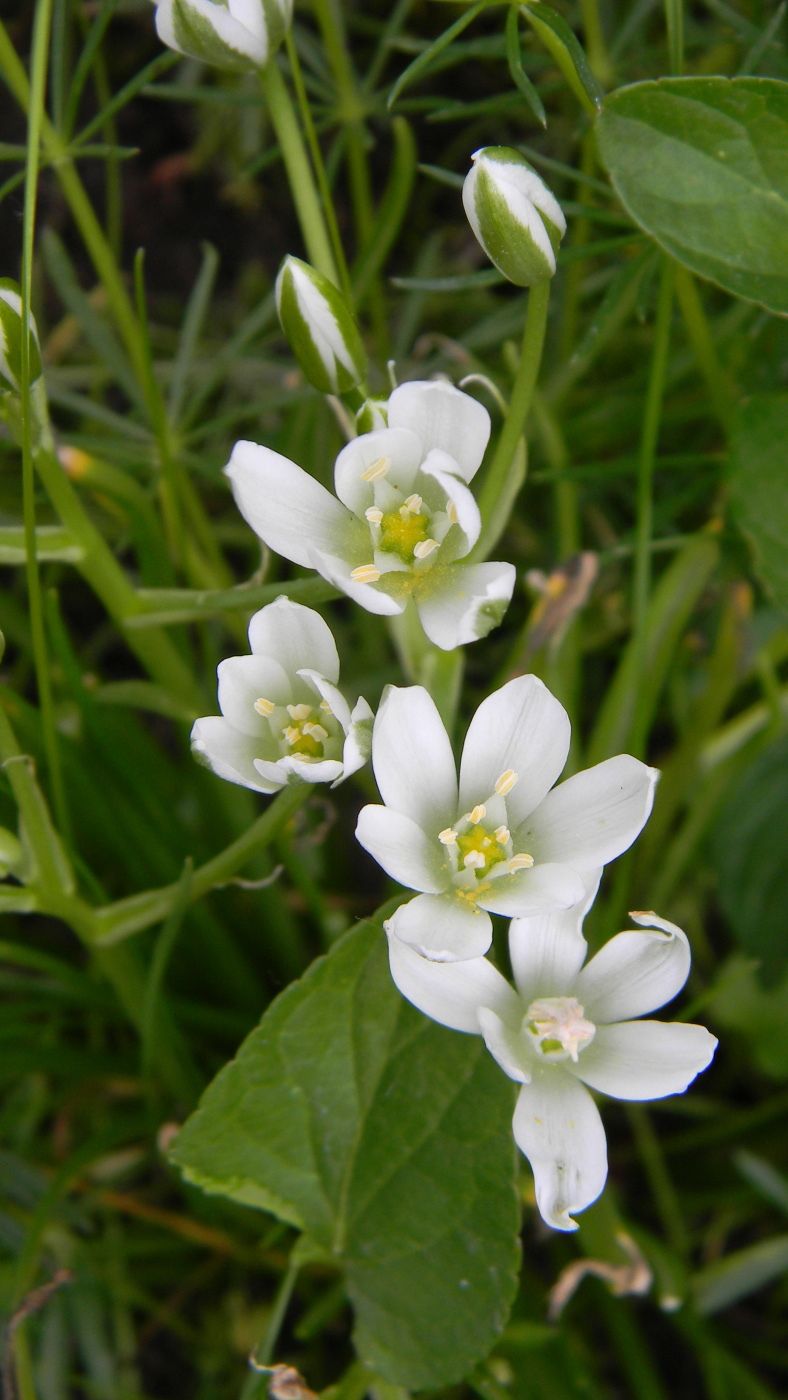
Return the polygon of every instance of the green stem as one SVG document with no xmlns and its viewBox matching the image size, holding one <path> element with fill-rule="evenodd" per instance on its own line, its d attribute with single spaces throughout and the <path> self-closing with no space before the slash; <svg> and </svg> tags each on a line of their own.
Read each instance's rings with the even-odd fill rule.
<svg viewBox="0 0 788 1400">
<path fill-rule="evenodd" d="M 519 365 L 513 386 L 506 417 L 492 461 L 486 475 L 480 495 L 479 503 L 483 530 L 472 554 L 473 560 L 483 560 L 501 533 L 502 524 L 497 518 L 496 506 L 501 499 L 506 500 L 507 479 L 517 463 L 517 451 L 524 429 L 538 375 L 545 336 L 550 289 L 550 280 L 535 284 L 530 290 L 527 313 Z"/>
<path fill-rule="evenodd" d="M 730 436 L 738 393 L 720 362 L 694 277 L 686 268 L 677 264 L 675 275 L 675 292 L 691 345 L 706 383 L 715 411 L 726 436 Z"/>
<path fill-rule="evenodd" d="M 637 489 L 637 516 L 633 589 L 633 630 L 638 658 L 636 682 L 639 689 L 642 684 L 646 653 L 647 621 L 650 589 L 653 498 L 653 476 L 669 344 L 675 264 L 672 259 L 663 255 L 656 318 L 654 340 L 639 454 Z"/>
<path fill-rule="evenodd" d="M 669 1174 L 659 1140 L 647 1111 L 643 1104 L 628 1104 L 627 1111 L 635 1138 L 640 1158 L 650 1186 L 665 1235 L 672 1249 L 682 1258 L 686 1259 L 688 1251 L 687 1237 L 678 1197 Z"/>
<path fill-rule="evenodd" d="M 296 115 L 287 87 L 276 62 L 272 60 L 261 73 L 261 82 L 271 118 L 281 150 L 294 202 L 309 260 L 313 267 L 339 287 L 340 281 L 313 176 Z"/>
<path fill-rule="evenodd" d="M 603 87 L 608 86 L 613 81 L 613 70 L 607 53 L 597 0 L 579 0 L 589 65 L 594 75 Z"/>
</svg>

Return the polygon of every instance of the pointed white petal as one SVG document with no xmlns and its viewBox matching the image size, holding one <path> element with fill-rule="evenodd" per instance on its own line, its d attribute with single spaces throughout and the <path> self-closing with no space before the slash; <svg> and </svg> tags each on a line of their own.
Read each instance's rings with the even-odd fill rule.
<svg viewBox="0 0 788 1400">
<path fill-rule="evenodd" d="M 343 752 L 343 778 L 347 778 L 361 768 L 369 760 L 371 753 L 374 712 L 363 697 L 359 698 L 350 716 L 350 725 L 347 731 Z"/>
<path fill-rule="evenodd" d="M 452 503 L 456 517 L 456 522 L 465 537 L 465 543 L 451 555 L 451 561 L 462 558 L 470 552 L 477 540 L 481 531 L 481 516 L 474 496 L 457 474 L 457 466 L 453 459 L 439 449 L 432 449 L 420 467 L 421 473 L 435 481 L 445 494 L 447 501 Z M 441 558 L 445 557 L 442 549 Z"/>
<path fill-rule="evenodd" d="M 266 794 L 274 792 L 284 785 L 284 779 L 278 776 L 264 777 L 256 770 L 255 763 L 256 756 L 260 751 L 259 741 L 238 731 L 225 718 L 212 716 L 198 719 L 194 724 L 191 733 L 192 752 L 197 760 L 221 778 Z"/>
<path fill-rule="evenodd" d="M 479 904 L 491 912 L 515 918 L 567 908 L 579 902 L 584 892 L 582 877 L 572 867 L 556 864 L 538 864 L 528 869 L 521 869 L 508 876 L 503 876 L 489 881 L 477 896 Z"/>
<path fill-rule="evenodd" d="M 384 692 L 374 725 L 372 753 L 373 768 L 380 792 L 386 805 L 413 818 L 434 841 L 439 832 L 453 823 L 457 815 L 457 787 L 455 763 L 450 741 L 434 702 L 423 687 L 400 688 L 391 686 Z"/>
<path fill-rule="evenodd" d="M 513 1121 L 514 1136 L 521 1150 L 530 1162 L 534 1174 L 537 1204 L 544 1220 L 555 1229 L 568 1231 L 578 1227 L 571 1214 L 584 1209 L 601 1195 L 607 1176 L 607 1155 L 605 1134 L 599 1112 L 590 1094 L 559 1064 L 545 1069 L 520 1091 Z"/>
<path fill-rule="evenodd" d="M 564 861 L 580 870 L 594 869 L 611 861 L 628 848 L 636 838 L 650 814 L 658 771 L 627 755 L 618 755 L 572 777 L 553 789 L 517 832 L 517 841 L 540 860 Z"/>
<path fill-rule="evenodd" d="M 297 672 L 298 676 L 306 681 L 312 691 L 329 705 L 332 713 L 347 735 L 351 720 L 350 707 L 338 687 L 330 682 L 316 670 L 304 667 Z"/>
<path fill-rule="evenodd" d="M 492 937 L 492 924 L 488 914 L 450 892 L 438 895 L 422 894 L 400 906 L 387 922 L 387 932 L 409 945 L 426 958 L 443 963 L 481 958 L 488 951 Z"/>
<path fill-rule="evenodd" d="M 439 893 L 447 888 L 449 880 L 449 861 L 437 840 L 430 839 L 416 822 L 399 811 L 377 805 L 367 805 L 360 811 L 355 834 L 357 839 L 391 877 L 407 887 L 426 893 Z"/>
<path fill-rule="evenodd" d="M 689 973 L 691 957 L 688 939 L 680 928 L 660 920 L 659 927 L 649 932 L 626 931 L 616 936 L 604 945 L 581 972 L 576 987 L 576 994 L 590 1020 L 604 1023 L 628 1020 L 644 1015 L 666 1004 L 682 989 Z M 656 919 L 653 914 L 637 919 Z"/>
<path fill-rule="evenodd" d="M 249 625 L 249 639 L 252 652 L 256 655 L 273 657 L 290 677 L 294 677 L 301 668 L 313 669 L 335 685 L 339 676 L 339 661 L 335 642 L 330 629 L 319 613 L 282 596 L 253 615 Z"/>
<path fill-rule="evenodd" d="M 566 910 L 512 920 L 509 931 L 509 948 L 513 974 L 519 992 L 526 1005 L 540 997 L 552 997 L 573 994 L 576 979 L 586 957 L 587 945 L 582 933 L 583 920 L 596 895 L 601 871 L 593 871 L 583 876 L 585 895 L 582 900 Z"/>
<path fill-rule="evenodd" d="M 460 474 L 466 482 L 470 481 L 480 466 L 490 435 L 491 421 L 487 410 L 470 396 L 441 381 L 417 381 L 404 384 L 394 391 L 388 400 L 388 420 L 390 428 L 407 428 L 420 438 L 423 457 L 433 448 L 440 448 L 457 462 Z"/>
<path fill-rule="evenodd" d="M 411 493 L 422 455 L 421 443 L 416 435 L 404 429 L 388 428 L 360 435 L 344 447 L 336 459 L 334 477 L 336 494 L 343 503 L 358 516 L 363 516 L 365 510 L 374 504 L 374 481 L 362 481 L 362 474 L 385 460 L 389 462 L 384 478 L 387 483 L 398 490 L 406 497 Z"/>
<path fill-rule="evenodd" d="M 242 441 L 236 444 L 225 472 L 229 479 L 238 508 L 253 530 L 276 553 L 304 567 L 313 567 L 312 554 L 316 549 L 332 555 L 345 556 L 366 532 L 361 523 L 321 485 L 290 460 L 258 444 Z"/>
<path fill-rule="evenodd" d="M 484 956 L 459 962 L 436 962 L 425 958 L 389 931 L 389 953 L 392 978 L 403 996 L 426 1015 L 439 1023 L 459 1031 L 480 1034 L 479 1012 L 482 1007 L 496 1008 L 504 1015 L 516 1015 L 518 1008 L 516 995 L 497 969 Z"/>
<path fill-rule="evenodd" d="M 425 572 L 423 585 L 413 596 L 426 635 L 443 650 L 450 650 L 484 637 L 501 622 L 512 596 L 516 577 L 514 566 L 502 561 L 474 565 L 459 563 Z"/>
<path fill-rule="evenodd" d="M 236 21 L 244 26 L 253 34 L 264 40 L 266 36 L 265 11 L 261 0 L 227 0 L 229 12 Z"/>
<path fill-rule="evenodd" d="M 522 1034 L 521 1024 L 524 1008 L 516 997 L 515 1005 L 508 1016 L 502 1016 L 492 1009 L 485 1007 L 479 1009 L 478 1020 L 487 1048 L 508 1077 L 521 1084 L 530 1084 L 534 1067 L 534 1057 L 527 1047 Z"/>
<path fill-rule="evenodd" d="M 510 681 L 483 701 L 471 722 L 464 745 L 460 769 L 460 802 L 464 809 L 484 800 L 493 790 L 496 780 L 509 769 L 518 777 L 506 799 L 509 826 L 513 832 L 545 797 L 562 772 L 569 749 L 571 728 L 568 716 L 562 705 L 536 676 L 528 674 Z M 519 848 L 532 852 L 529 846 Z"/>
<path fill-rule="evenodd" d="M 366 610 L 378 615 L 396 616 L 404 611 L 406 599 L 396 599 L 387 592 L 373 584 L 357 582 L 350 575 L 359 562 L 357 555 L 348 560 L 332 554 L 315 549 L 310 551 L 309 566 L 315 568 L 325 579 L 350 597 Z M 365 562 L 372 563 L 372 548 L 371 541 L 368 536 L 366 543 L 369 550 L 369 557 Z M 360 529 L 366 529 L 358 521 Z"/>
<path fill-rule="evenodd" d="M 270 727 L 266 718 L 254 710 L 254 703 L 260 698 L 266 699 L 279 706 L 287 705 L 292 699 L 292 682 L 280 664 L 270 656 L 252 656 L 228 657 L 218 665 L 218 703 L 223 715 L 238 731 L 264 741 L 257 744 L 257 756 L 262 756 L 273 744 Z"/>
<path fill-rule="evenodd" d="M 571 1071 L 593 1088 L 618 1099 L 636 1101 L 657 1099 L 683 1092 L 695 1077 L 710 1064 L 718 1042 L 703 1026 L 691 1024 L 650 1021 L 630 1021 L 598 1026 L 594 1040 L 580 1055 L 577 1066 L 571 1065 Z"/>
</svg>

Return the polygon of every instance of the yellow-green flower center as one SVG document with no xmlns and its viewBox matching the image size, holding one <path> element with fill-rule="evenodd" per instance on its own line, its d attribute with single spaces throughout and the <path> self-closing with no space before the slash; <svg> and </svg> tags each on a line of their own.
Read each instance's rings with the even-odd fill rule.
<svg viewBox="0 0 788 1400">
<path fill-rule="evenodd" d="M 493 866 L 507 859 L 506 849 L 493 833 L 489 832 L 480 822 L 469 826 L 457 835 L 456 839 L 459 855 L 458 861 L 460 868 L 474 868 L 477 879 L 483 878 Z"/>
<path fill-rule="evenodd" d="M 415 548 L 428 539 L 428 517 L 423 512 L 415 513 L 402 509 L 384 514 L 380 522 L 381 538 L 378 546 L 381 551 L 395 554 L 408 564 L 413 564 Z"/>
</svg>

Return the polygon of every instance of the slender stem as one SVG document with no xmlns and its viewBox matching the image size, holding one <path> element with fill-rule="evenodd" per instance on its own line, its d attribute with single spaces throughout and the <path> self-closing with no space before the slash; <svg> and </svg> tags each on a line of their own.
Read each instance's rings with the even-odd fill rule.
<svg viewBox="0 0 788 1400">
<path fill-rule="evenodd" d="M 545 336 L 550 289 L 550 281 L 546 280 L 536 284 L 530 289 L 525 327 L 519 365 L 513 386 L 507 413 L 494 455 L 481 490 L 479 503 L 482 520 L 482 532 L 473 553 L 474 559 L 483 559 L 494 542 L 492 526 L 501 523 L 494 520 L 496 503 L 505 495 L 508 476 L 516 463 L 517 448 L 524 429 L 538 375 Z"/>
<path fill-rule="evenodd" d="M 669 346 L 675 264 L 669 257 L 663 256 L 656 317 L 654 340 L 639 454 L 637 489 L 637 516 L 633 589 L 633 629 L 639 661 L 636 670 L 636 685 L 641 686 L 645 661 L 647 618 L 650 591 L 653 475 Z"/>
<path fill-rule="evenodd" d="M 293 199 L 309 259 L 313 267 L 338 286 L 340 282 L 312 172 L 295 111 L 287 87 L 276 62 L 272 60 L 261 73 L 261 81 L 271 118 L 282 153 Z"/>
<path fill-rule="evenodd" d="M 720 362 L 694 277 L 686 268 L 676 265 L 675 286 L 676 296 L 693 350 L 706 383 L 717 416 L 726 435 L 730 435 L 738 393 Z"/>
<path fill-rule="evenodd" d="M 629 1104 L 627 1110 L 642 1164 L 647 1176 L 664 1231 L 672 1249 L 682 1258 L 686 1258 L 688 1250 L 687 1238 L 678 1197 L 672 1182 L 657 1134 L 645 1107 L 640 1104 Z"/>
<path fill-rule="evenodd" d="M 594 75 L 604 87 L 613 81 L 613 71 L 606 47 L 597 0 L 579 0 L 589 65 Z"/>
</svg>

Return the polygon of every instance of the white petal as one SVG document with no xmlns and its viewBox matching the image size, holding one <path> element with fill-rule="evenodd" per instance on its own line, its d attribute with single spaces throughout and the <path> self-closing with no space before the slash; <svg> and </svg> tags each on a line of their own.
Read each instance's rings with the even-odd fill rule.
<svg viewBox="0 0 788 1400">
<path fill-rule="evenodd" d="M 361 523 L 321 485 L 290 460 L 258 444 L 242 441 L 236 444 L 225 472 L 230 481 L 238 509 L 258 536 L 276 553 L 304 567 L 313 567 L 312 556 L 315 550 L 342 556 L 352 552 L 366 532 Z"/>
<path fill-rule="evenodd" d="M 541 864 L 484 882 L 477 898 L 480 905 L 492 912 L 515 918 L 567 908 L 577 903 L 583 897 L 584 887 L 582 878 L 571 866 L 547 863 Z"/>
<path fill-rule="evenodd" d="M 389 931 L 389 955 L 392 978 L 403 996 L 426 1015 L 439 1023 L 459 1031 L 480 1034 L 478 1014 L 482 1007 L 496 1008 L 504 1015 L 517 1015 L 518 1006 L 516 995 L 498 970 L 484 956 L 459 962 L 437 962 L 426 959 Z"/>
<path fill-rule="evenodd" d="M 540 860 L 567 862 L 579 870 L 590 870 L 606 864 L 627 849 L 636 838 L 650 814 L 658 771 L 627 755 L 618 755 L 571 777 L 552 791 L 517 832 L 517 841 Z"/>
<path fill-rule="evenodd" d="M 249 625 L 249 639 L 252 652 L 257 655 L 274 657 L 291 678 L 304 668 L 315 670 L 335 685 L 339 676 L 339 661 L 335 642 L 330 629 L 319 613 L 282 596 L 253 615 Z"/>
<path fill-rule="evenodd" d="M 526 675 L 510 681 L 483 701 L 471 722 L 464 745 L 460 769 L 460 804 L 467 809 L 493 792 L 495 782 L 506 770 L 513 770 L 518 779 L 506 798 L 509 826 L 514 831 L 543 800 L 563 770 L 569 750 L 571 728 L 568 716 L 562 705 L 535 675 Z"/>
<path fill-rule="evenodd" d="M 655 1010 L 674 998 L 686 982 L 691 962 L 690 947 L 686 936 L 680 928 L 660 922 L 660 928 L 650 932 L 627 931 L 616 936 L 603 946 L 581 972 L 577 983 L 576 995 L 590 1021 L 606 1023 L 632 1019 Z"/>
<path fill-rule="evenodd" d="M 266 38 L 265 10 L 261 0 L 228 0 L 228 8 L 233 18 L 239 23 L 245 26 L 249 31 L 262 39 Z"/>
<path fill-rule="evenodd" d="M 360 435 L 344 447 L 336 459 L 334 477 L 336 494 L 341 501 L 358 516 L 362 516 L 365 510 L 374 504 L 374 483 L 361 480 L 362 474 L 382 459 L 389 459 L 390 464 L 385 474 L 386 482 L 397 489 L 405 496 L 409 496 L 422 456 L 421 443 L 416 435 L 406 430 L 390 428 Z"/>
<path fill-rule="evenodd" d="M 352 712 L 343 750 L 343 777 L 347 778 L 361 768 L 370 759 L 374 716 L 372 709 L 363 697 L 359 698 Z"/>
<path fill-rule="evenodd" d="M 434 702 L 423 687 L 401 688 L 390 686 L 384 692 L 374 725 L 372 752 L 373 768 L 380 792 L 386 805 L 410 816 L 434 839 L 445 828 L 452 825 L 457 815 L 457 787 L 455 763 L 450 741 Z"/>
<path fill-rule="evenodd" d="M 710 1064 L 718 1042 L 703 1026 L 691 1024 L 650 1021 L 630 1021 L 598 1026 L 594 1040 L 580 1055 L 577 1066 L 570 1066 L 574 1073 L 592 1087 L 615 1098 L 632 1101 L 657 1099 L 683 1092 L 696 1076 Z"/>
<path fill-rule="evenodd" d="M 285 776 L 286 781 L 290 781 L 292 775 L 299 780 L 308 783 L 328 782 L 334 785 L 343 777 L 343 766 L 341 761 L 334 759 L 313 760 L 305 759 L 296 754 L 291 754 L 283 757 L 277 761 L 277 767 Z M 268 766 L 257 760 L 255 765 L 259 773 L 264 767 L 268 772 Z"/>
<path fill-rule="evenodd" d="M 474 497 L 469 489 L 456 473 L 457 469 L 454 459 L 438 449 L 433 449 L 421 465 L 421 473 L 435 481 L 455 508 L 456 522 L 465 537 L 465 544 L 457 552 L 452 554 L 452 560 L 461 558 L 468 554 L 477 540 L 481 531 L 481 518 L 478 506 Z"/>
<path fill-rule="evenodd" d="M 586 957 L 587 945 L 582 933 L 583 920 L 595 897 L 602 871 L 594 871 L 582 876 L 585 886 L 584 898 L 566 910 L 512 920 L 509 931 L 509 948 L 513 974 L 519 993 L 527 1005 L 539 997 L 555 997 L 573 993 L 576 979 Z"/>
<path fill-rule="evenodd" d="M 399 811 L 377 805 L 367 805 L 360 811 L 355 834 L 357 839 L 391 877 L 407 887 L 423 892 L 437 894 L 446 889 L 449 882 L 449 861 L 436 839 L 430 839 L 416 822 Z"/>
<path fill-rule="evenodd" d="M 254 710 L 256 699 L 263 698 L 281 706 L 292 701 L 292 682 L 280 664 L 269 656 L 251 656 L 227 657 L 218 665 L 218 703 L 223 715 L 235 728 L 243 733 L 263 740 L 262 746 L 258 743 L 256 756 L 261 756 L 273 743 L 270 727 L 267 720 Z"/>
<path fill-rule="evenodd" d="M 433 448 L 440 448 L 457 462 L 460 474 L 466 482 L 470 481 L 480 466 L 490 436 L 491 420 L 487 410 L 472 397 L 441 381 L 419 381 L 403 384 L 392 393 L 388 402 L 388 421 L 391 428 L 408 428 L 420 438 L 424 457 Z"/>
<path fill-rule="evenodd" d="M 515 998 L 515 1005 L 508 1016 L 502 1016 L 492 1009 L 481 1007 L 478 1012 L 478 1020 L 487 1048 L 508 1077 L 521 1084 L 530 1084 L 534 1067 L 534 1058 L 524 1041 L 521 1028 L 523 1009 L 519 999 Z"/>
<path fill-rule="evenodd" d="M 278 791 L 285 781 L 277 776 L 265 778 L 260 775 L 255 767 L 255 759 L 260 750 L 259 741 L 238 731 L 225 718 L 212 716 L 198 719 L 194 724 L 191 733 L 192 751 L 196 759 L 221 778 L 266 794 Z"/>
<path fill-rule="evenodd" d="M 350 707 L 338 687 L 329 681 L 316 670 L 304 667 L 297 672 L 298 676 L 307 682 L 309 686 L 321 699 L 326 701 L 330 707 L 332 713 L 347 734 L 351 723 Z"/>
<path fill-rule="evenodd" d="M 240 68 L 264 66 L 268 56 L 267 35 L 254 34 L 230 14 L 229 10 L 211 0 L 163 0 L 156 9 L 155 22 L 158 35 L 164 44 L 178 52 L 190 54 L 221 67 Z M 195 44 L 190 43 L 192 24 L 196 35 L 200 35 L 204 26 L 210 26 L 214 37 L 207 41 L 200 37 Z"/>
<path fill-rule="evenodd" d="M 607 1177 L 607 1155 L 605 1134 L 599 1112 L 590 1094 L 560 1064 L 545 1069 L 520 1090 L 513 1120 L 514 1135 L 518 1145 L 531 1164 L 535 1180 L 537 1204 L 544 1220 L 554 1228 L 567 1231 L 578 1227 L 570 1214 L 586 1208 L 601 1194 Z"/>
<path fill-rule="evenodd" d="M 458 897 L 451 891 L 440 895 L 422 894 L 399 907 L 387 922 L 387 932 L 409 945 L 426 958 L 445 963 L 481 958 L 489 949 L 492 937 L 492 924 L 488 914 Z"/>
<path fill-rule="evenodd" d="M 511 599 L 516 578 L 514 565 L 497 561 L 475 565 L 460 563 L 434 569 L 424 574 L 422 587 L 413 595 L 421 622 L 428 637 L 442 650 L 451 650 L 484 637 L 500 623 Z"/>
<path fill-rule="evenodd" d="M 323 577 L 368 611 L 378 615 L 394 616 L 403 612 L 407 599 L 397 600 L 388 593 L 375 585 L 358 582 L 351 578 L 351 572 L 359 564 L 332 554 L 315 549 L 310 551 L 309 566 L 318 570 Z M 368 538 L 369 557 L 365 562 L 372 563 L 372 541 Z"/>
</svg>

